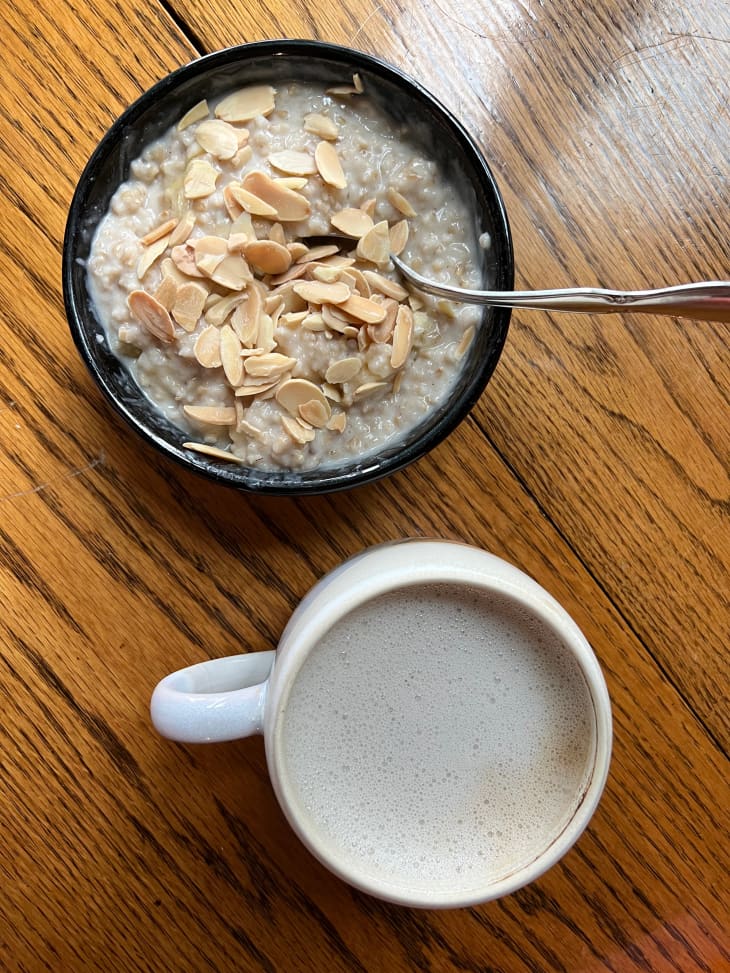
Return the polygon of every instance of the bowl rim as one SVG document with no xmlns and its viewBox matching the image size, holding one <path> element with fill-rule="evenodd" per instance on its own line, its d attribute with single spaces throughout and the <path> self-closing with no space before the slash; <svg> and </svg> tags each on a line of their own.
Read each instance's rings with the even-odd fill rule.
<svg viewBox="0 0 730 973">
<path fill-rule="evenodd" d="M 319 495 L 353 489 L 395 473 L 418 460 L 442 442 L 468 415 L 484 391 L 499 360 L 508 332 L 511 313 L 510 308 L 492 308 L 493 351 L 469 394 L 460 399 L 458 406 L 445 412 L 423 436 L 397 450 L 398 443 L 387 444 L 385 459 L 376 451 L 364 455 L 362 462 L 328 473 L 327 467 L 300 471 L 270 471 L 235 463 L 212 460 L 182 447 L 183 430 L 179 446 L 155 432 L 121 400 L 94 356 L 93 341 L 83 322 L 80 308 L 84 303 L 84 295 L 77 294 L 73 269 L 77 259 L 73 242 L 85 207 L 87 192 L 101 163 L 112 154 L 122 132 L 161 99 L 175 90 L 180 83 L 239 60 L 313 55 L 345 65 L 349 70 L 365 70 L 398 87 L 409 89 L 427 102 L 446 124 L 489 194 L 495 230 L 499 233 L 500 259 L 504 266 L 504 289 L 512 289 L 514 277 L 514 259 L 511 232 L 503 198 L 482 150 L 455 114 L 418 81 L 393 64 L 357 49 L 320 40 L 276 39 L 234 45 L 204 55 L 178 67 L 145 90 L 109 125 L 80 174 L 68 212 L 62 248 L 62 287 L 67 320 L 77 351 L 108 402 L 128 425 L 159 452 L 190 471 L 218 483 L 252 494 L 287 496 Z M 92 304 L 86 291 L 85 301 Z"/>
</svg>

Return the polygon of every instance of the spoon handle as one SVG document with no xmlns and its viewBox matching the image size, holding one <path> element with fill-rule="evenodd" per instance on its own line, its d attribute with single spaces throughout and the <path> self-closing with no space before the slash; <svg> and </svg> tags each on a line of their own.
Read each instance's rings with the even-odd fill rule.
<svg viewBox="0 0 730 973">
<path fill-rule="evenodd" d="M 421 276 L 392 254 L 391 260 L 404 277 L 420 291 L 466 303 L 507 307 L 579 312 L 606 313 L 641 312 L 726 322 L 730 322 L 730 281 L 715 281 L 686 284 L 650 290 L 630 291 L 619 291 L 596 288 L 578 288 L 532 291 L 484 291 L 464 289 L 436 283 Z"/>
</svg>

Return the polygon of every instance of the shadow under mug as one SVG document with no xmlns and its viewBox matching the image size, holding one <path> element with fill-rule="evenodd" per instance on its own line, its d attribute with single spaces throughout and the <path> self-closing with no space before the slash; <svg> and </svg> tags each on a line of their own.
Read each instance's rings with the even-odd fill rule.
<svg viewBox="0 0 730 973">
<path fill-rule="evenodd" d="M 221 742 L 263 733 L 271 782 L 287 819 L 309 850 L 330 870 L 357 888 L 388 901 L 415 907 L 450 908 L 477 904 L 515 891 L 544 873 L 573 846 L 595 811 L 607 778 L 612 742 L 611 702 L 597 659 L 574 621 L 542 587 L 514 566 L 484 551 L 461 543 L 418 538 L 380 545 L 353 557 L 324 577 L 300 603 L 285 629 L 277 649 L 208 661 L 168 675 L 155 687 L 151 702 L 152 723 L 162 735 L 183 743 Z M 510 790 L 514 763 L 520 764 L 520 788 L 566 791 L 566 778 L 561 778 L 559 751 L 577 747 L 574 739 L 543 740 L 547 729 L 558 734 L 564 708 L 580 710 L 575 697 L 584 698 L 582 725 L 576 736 L 584 764 L 555 820 L 538 822 L 544 802 L 539 792 L 534 807 Z M 475 629 L 463 645 L 464 619 L 475 605 L 481 611 L 510 612 L 543 645 L 529 664 L 500 648 L 500 632 Z M 432 753 L 439 753 L 436 785 L 439 839 L 420 836 L 422 869 L 408 848 L 409 865 L 399 872 L 403 841 L 415 840 L 433 804 L 416 801 Z M 495 706 L 496 697 L 485 686 L 482 658 L 522 683 L 519 696 Z M 569 665 L 576 676 L 559 713 L 549 714 L 555 680 Z M 466 831 L 458 802 L 484 795 L 481 823 Z M 547 696 L 531 695 L 546 653 L 559 654 L 560 667 L 544 678 Z M 506 829 L 493 862 L 480 848 L 496 841 L 490 815 Z M 439 849 L 441 839 L 470 859 L 457 865 Z M 479 739 L 459 739 L 471 711 Z M 316 671 L 317 658 L 327 650 L 326 678 Z M 496 767 L 501 767 L 498 788 L 508 793 L 493 797 Z M 447 699 L 459 679 L 462 701 Z M 399 645 L 404 630 L 411 611 L 411 636 Z M 436 633 L 444 619 L 454 630 Z M 467 599 L 454 610 L 448 598 Z M 357 828 L 370 828 L 357 845 Z M 342 675 L 352 659 L 354 675 Z"/>
</svg>

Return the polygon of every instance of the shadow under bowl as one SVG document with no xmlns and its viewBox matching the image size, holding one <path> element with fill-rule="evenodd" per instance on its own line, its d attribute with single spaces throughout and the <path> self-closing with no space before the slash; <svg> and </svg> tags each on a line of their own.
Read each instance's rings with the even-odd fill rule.
<svg viewBox="0 0 730 973">
<path fill-rule="evenodd" d="M 293 81 L 340 84 L 358 71 L 370 97 L 395 126 L 406 126 L 409 138 L 439 164 L 443 177 L 461 193 L 474 220 L 474 240 L 488 232 L 492 245 L 479 251 L 483 278 L 495 290 L 513 288 L 513 257 L 509 225 L 499 189 L 477 145 L 453 115 L 417 82 L 390 64 L 355 50 L 315 41 L 279 40 L 242 45 L 207 55 L 176 70 L 149 89 L 117 119 L 104 136 L 83 171 L 71 203 L 64 240 L 62 273 L 65 305 L 72 336 L 87 367 L 109 402 L 134 430 L 166 456 L 213 481 L 245 491 L 271 495 L 323 494 L 362 485 L 401 470 L 439 444 L 467 415 L 483 391 L 496 366 L 506 338 L 511 311 L 485 307 L 471 347 L 462 362 L 459 380 L 444 400 L 404 436 L 355 459 L 309 470 L 263 470 L 212 459 L 182 447 L 190 435 L 171 423 L 144 394 L 125 365 L 111 349 L 89 293 L 86 268 L 94 236 L 119 185 L 129 178 L 131 163 L 202 97 L 212 102 L 235 88 L 255 84 L 282 84 Z"/>
</svg>

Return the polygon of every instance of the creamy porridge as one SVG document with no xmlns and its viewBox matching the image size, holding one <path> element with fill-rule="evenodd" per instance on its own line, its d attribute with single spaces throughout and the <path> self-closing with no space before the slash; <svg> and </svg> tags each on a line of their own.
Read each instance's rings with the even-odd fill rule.
<svg viewBox="0 0 730 973">
<path fill-rule="evenodd" d="M 297 83 L 241 89 L 212 105 L 200 102 L 132 164 L 130 179 L 119 187 L 94 239 L 88 263 L 89 288 L 112 347 L 152 402 L 189 437 L 188 448 L 263 469 L 309 469 L 357 458 L 401 436 L 441 401 L 455 382 L 480 312 L 406 291 L 389 264 L 389 253 L 399 253 L 422 274 L 468 287 L 480 286 L 473 220 L 454 187 L 445 183 L 436 165 L 369 101 L 356 76 L 352 87 L 328 89 Z M 339 244 L 318 244 L 310 237 L 335 233 L 348 239 Z"/>
</svg>

